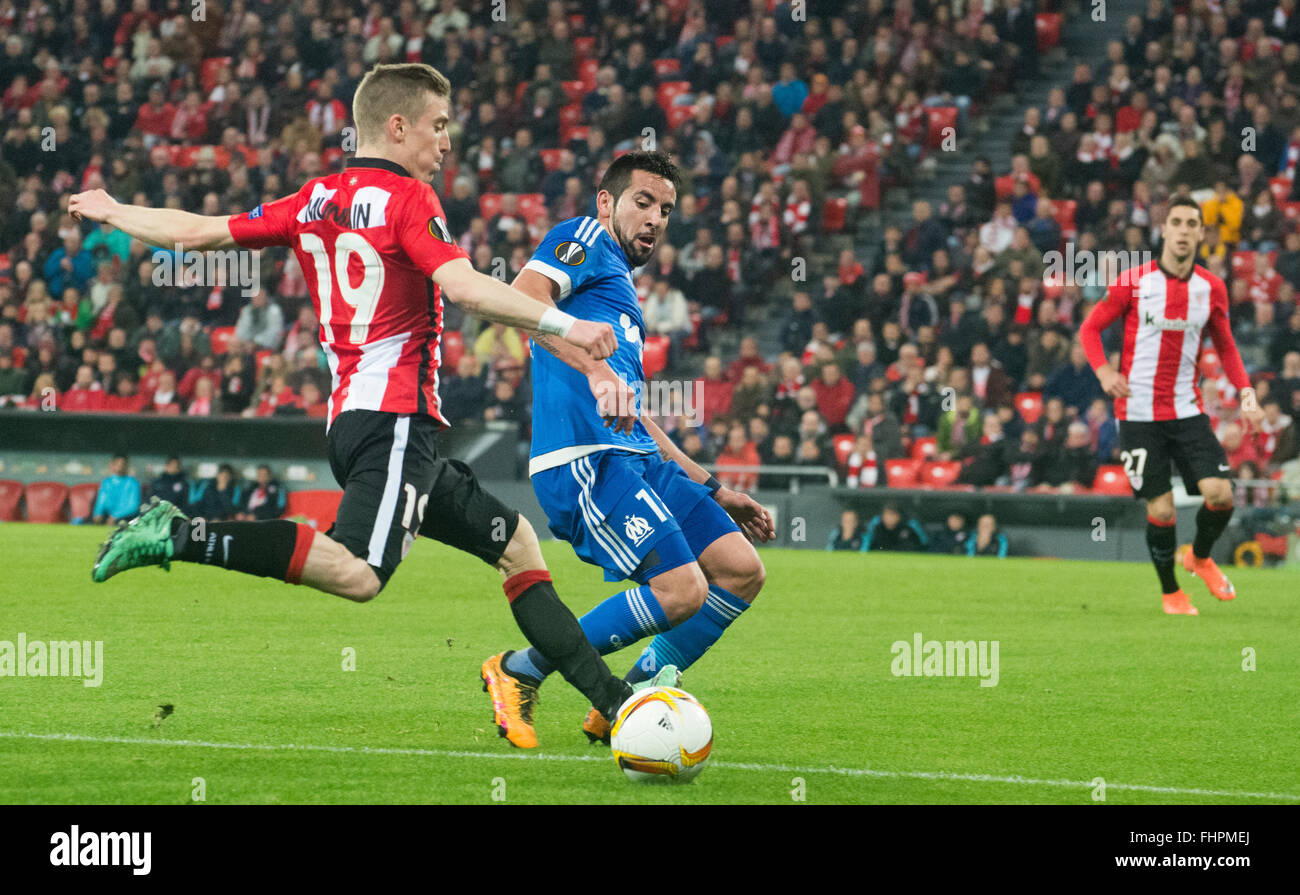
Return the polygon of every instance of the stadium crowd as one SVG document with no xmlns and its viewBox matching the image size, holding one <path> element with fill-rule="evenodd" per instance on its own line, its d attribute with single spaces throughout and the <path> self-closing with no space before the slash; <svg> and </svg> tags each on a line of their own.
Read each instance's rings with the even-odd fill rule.
<svg viewBox="0 0 1300 895">
<path fill-rule="evenodd" d="M 594 186 L 613 155 L 652 139 L 683 167 L 684 182 L 663 247 L 638 277 L 648 337 L 666 350 L 661 375 L 702 380 L 699 414 L 663 421 L 691 457 L 718 464 L 732 487 L 784 486 L 797 466 L 838 468 L 852 486 L 884 485 L 886 461 L 918 453 L 957 465 L 956 483 L 1032 489 L 1090 488 L 1099 465 L 1115 462 L 1116 423 L 1073 335 L 1105 283 L 1044 281 L 1048 252 L 1155 252 L 1165 203 L 1182 192 L 1201 200 L 1207 224 L 1204 265 L 1229 282 L 1234 328 L 1269 419 L 1252 431 L 1237 422 L 1235 396 L 1208 353 L 1206 403 L 1238 475 L 1271 476 L 1296 455 L 1300 397 L 1300 180 L 1300 19 L 1293 0 L 1150 1 L 1101 60 L 1079 65 L 995 158 L 981 158 L 940 204 L 915 201 L 909 226 L 888 228 L 868 253 L 847 248 L 792 282 L 791 260 L 824 257 L 833 237 L 872 225 L 888 191 L 923 183 L 935 151 L 932 115 L 968 133 L 996 96 L 1039 75 L 1035 16 L 1052 8 L 1025 0 L 979 3 L 882 0 L 793 4 L 763 0 L 640 4 L 631 16 L 597 1 L 524 3 L 306 0 L 289 9 L 256 0 L 207 3 L 201 22 L 181 0 L 0 1 L 0 208 L 0 402 L 23 408 L 190 414 L 323 415 L 331 383 L 305 281 L 291 251 L 263 251 L 251 300 L 235 272 L 209 277 L 106 226 L 79 225 L 64 212 L 71 193 L 102 186 L 122 200 L 222 214 L 248 210 L 340 165 L 349 145 L 351 93 L 370 64 L 418 59 L 439 67 L 454 83 L 453 150 L 435 181 L 451 229 L 479 269 L 511 279 L 553 222 L 592 211 Z M 441 386 L 448 419 L 516 419 L 527 433 L 531 402 L 524 337 L 504 326 L 479 327 L 447 306 Z M 744 334 L 734 358 L 717 349 L 731 332 Z M 787 467 L 780 474 L 740 471 L 759 464 Z M 180 272 L 159 286 L 160 267 Z"/>
</svg>

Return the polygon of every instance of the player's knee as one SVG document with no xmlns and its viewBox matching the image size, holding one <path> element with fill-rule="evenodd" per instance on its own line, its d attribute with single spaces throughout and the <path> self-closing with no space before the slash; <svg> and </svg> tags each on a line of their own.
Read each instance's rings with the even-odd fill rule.
<svg viewBox="0 0 1300 895">
<path fill-rule="evenodd" d="M 1229 481 L 1225 479 L 1213 479 L 1205 481 L 1201 488 L 1206 504 L 1216 508 L 1221 508 L 1231 505 L 1233 501 L 1232 487 Z"/>
<path fill-rule="evenodd" d="M 749 558 L 744 562 L 739 570 L 741 578 L 740 589 L 733 592 L 748 602 L 752 603 L 764 585 L 766 577 L 765 567 L 756 552 L 752 552 Z"/>
<path fill-rule="evenodd" d="M 382 589 L 382 585 L 378 576 L 368 563 L 358 557 L 352 556 L 340 561 L 337 579 L 337 594 L 356 602 L 367 602 L 377 596 Z"/>
<path fill-rule="evenodd" d="M 1176 513 L 1172 504 L 1167 506 L 1159 505 L 1148 506 L 1148 518 L 1162 524 L 1172 524 L 1176 519 Z"/>
<path fill-rule="evenodd" d="M 651 584 L 651 589 L 671 623 L 676 624 L 694 615 L 704 603 L 707 596 L 708 582 L 697 562 L 673 570 Z"/>
<path fill-rule="evenodd" d="M 544 568 L 540 550 L 540 544 L 536 532 L 526 517 L 520 514 L 513 534 L 497 563 L 497 568 L 508 577 L 523 571 L 538 568 Z"/>
</svg>

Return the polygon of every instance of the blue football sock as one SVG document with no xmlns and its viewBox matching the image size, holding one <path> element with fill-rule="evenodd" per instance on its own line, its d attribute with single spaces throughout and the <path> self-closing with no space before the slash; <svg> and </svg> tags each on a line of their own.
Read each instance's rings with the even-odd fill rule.
<svg viewBox="0 0 1300 895">
<path fill-rule="evenodd" d="M 669 630 L 671 625 L 649 586 L 643 585 L 609 597 L 578 620 L 589 642 L 603 655 L 619 650 L 647 636 Z M 531 647 L 512 654 L 505 662 L 505 669 L 514 675 L 522 674 L 541 680 L 554 669 L 540 652 Z"/>
<path fill-rule="evenodd" d="M 728 626 L 750 606 L 746 601 L 724 589 L 711 584 L 704 605 L 691 617 L 670 630 L 654 638 L 625 677 L 628 682 L 634 684 L 651 678 L 660 669 L 669 664 L 676 665 L 679 670 L 684 670 L 700 658 L 722 635 Z"/>
</svg>

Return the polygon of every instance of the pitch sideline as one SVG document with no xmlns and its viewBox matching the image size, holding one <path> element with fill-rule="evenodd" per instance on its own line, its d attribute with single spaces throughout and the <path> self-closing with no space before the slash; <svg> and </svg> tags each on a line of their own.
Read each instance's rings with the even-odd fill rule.
<svg viewBox="0 0 1300 895">
<path fill-rule="evenodd" d="M 389 747 L 341 746 L 301 744 L 250 744 L 51 733 L 0 731 L 0 739 L 21 739 L 45 741 L 93 743 L 117 745 L 142 745 L 266 752 L 295 751 L 346 754 L 449 758 L 492 759 L 571 762 L 608 762 L 606 756 L 512 752 L 486 752 Z M 890 771 L 864 768 L 806 767 L 792 765 L 715 761 L 709 766 L 725 770 L 805 774 L 831 774 L 852 777 L 1042 786 L 1091 790 L 1092 782 L 1030 778 L 1017 775 L 1010 776 L 932 771 Z M 1300 794 L 1268 792 L 1230 791 L 1106 782 L 1106 790 L 1142 792 L 1162 794 L 1274 800 L 1300 802 Z"/>
</svg>

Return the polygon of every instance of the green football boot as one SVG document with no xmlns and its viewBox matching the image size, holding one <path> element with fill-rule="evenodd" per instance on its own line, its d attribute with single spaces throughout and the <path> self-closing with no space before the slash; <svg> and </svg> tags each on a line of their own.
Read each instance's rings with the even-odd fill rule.
<svg viewBox="0 0 1300 895">
<path fill-rule="evenodd" d="M 171 524 L 174 519 L 187 519 L 182 511 L 170 502 L 153 496 L 148 503 L 141 506 L 139 513 L 127 520 L 119 521 L 116 530 L 102 546 L 92 570 L 92 581 L 103 582 L 121 571 L 151 565 L 159 565 L 168 572 L 175 549 Z"/>
</svg>

